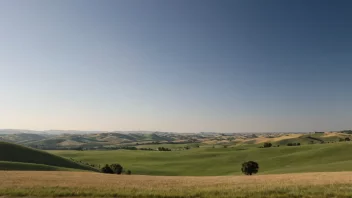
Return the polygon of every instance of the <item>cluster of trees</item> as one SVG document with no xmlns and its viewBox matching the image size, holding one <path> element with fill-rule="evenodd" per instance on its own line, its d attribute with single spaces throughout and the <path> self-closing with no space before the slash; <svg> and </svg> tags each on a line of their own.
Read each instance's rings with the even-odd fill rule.
<svg viewBox="0 0 352 198">
<path fill-rule="evenodd" d="M 156 151 L 154 149 L 150 148 L 139 148 L 139 150 L 153 151 Z"/>
<path fill-rule="evenodd" d="M 119 164 L 113 164 L 109 165 L 107 164 L 101 168 L 101 172 L 103 173 L 112 174 L 122 174 L 124 170 L 122 166 Z M 131 171 L 129 170 L 127 170 L 126 174 L 129 175 L 131 175 Z"/>
<path fill-rule="evenodd" d="M 171 149 L 163 147 L 158 147 L 158 151 L 171 151 Z"/>
<path fill-rule="evenodd" d="M 339 140 L 340 142 L 345 141 L 350 141 L 352 140 L 348 137 L 344 138 L 343 140 L 343 138 L 339 138 Z"/>
<path fill-rule="evenodd" d="M 300 146 L 302 144 L 300 143 L 288 143 L 287 146 Z"/>
<path fill-rule="evenodd" d="M 265 144 L 261 147 L 259 148 L 264 148 L 275 147 L 274 145 L 271 144 L 273 143 L 268 142 L 267 143 L 263 143 Z M 302 144 L 300 143 L 288 143 L 287 146 L 299 146 Z M 276 146 L 277 147 L 281 146 L 279 145 Z"/>
<path fill-rule="evenodd" d="M 269 142 L 265 142 L 267 143 L 264 143 L 264 145 L 258 148 L 266 148 L 275 147 L 276 146 Z M 279 147 L 281 145 L 277 145 L 276 147 Z"/>
</svg>

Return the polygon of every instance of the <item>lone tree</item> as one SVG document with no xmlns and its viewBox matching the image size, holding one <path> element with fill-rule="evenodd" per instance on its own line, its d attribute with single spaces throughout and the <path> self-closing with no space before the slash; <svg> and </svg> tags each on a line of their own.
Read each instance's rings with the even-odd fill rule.
<svg viewBox="0 0 352 198">
<path fill-rule="evenodd" d="M 102 173 L 113 174 L 114 172 L 108 164 L 105 165 L 105 166 L 101 168 L 101 171 Z"/>
<path fill-rule="evenodd" d="M 249 162 L 244 162 L 242 165 L 241 171 L 245 174 L 248 175 L 256 174 L 258 172 L 259 166 L 257 162 L 251 161 L 247 161 Z"/>
<path fill-rule="evenodd" d="M 123 171 L 123 167 L 119 164 L 111 164 L 110 166 L 113 172 L 113 173 L 117 174 L 121 174 Z"/>
</svg>

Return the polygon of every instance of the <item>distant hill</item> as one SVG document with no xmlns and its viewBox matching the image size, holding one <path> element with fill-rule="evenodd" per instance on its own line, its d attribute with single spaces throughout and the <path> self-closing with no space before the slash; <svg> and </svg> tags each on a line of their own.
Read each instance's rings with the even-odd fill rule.
<svg viewBox="0 0 352 198">
<path fill-rule="evenodd" d="M 48 165 L 44 167 L 44 168 L 48 168 L 47 166 L 53 166 L 65 168 L 78 169 L 94 171 L 98 171 L 96 169 L 76 163 L 67 159 L 42 151 L 10 143 L 4 142 L 0 142 L 0 160 L 3 164 L 0 168 L 5 169 L 11 169 L 11 166 L 19 166 L 23 164 L 14 164 L 6 163 L 10 167 L 5 166 L 4 162 L 15 162 L 28 163 L 40 165 Z M 43 166 L 38 168 L 39 170 L 43 168 Z"/>
</svg>

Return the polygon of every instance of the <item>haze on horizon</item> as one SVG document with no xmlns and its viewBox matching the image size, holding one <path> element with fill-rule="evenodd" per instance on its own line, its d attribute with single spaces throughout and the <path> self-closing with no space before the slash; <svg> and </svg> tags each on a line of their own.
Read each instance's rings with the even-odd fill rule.
<svg viewBox="0 0 352 198">
<path fill-rule="evenodd" d="M 113 131 L 134 130 L 188 132 L 212 131 L 216 132 L 321 131 L 350 129 L 352 114 L 352 22 L 351 1 L 260 0 L 217 1 L 199 0 L 188 1 L 136 0 L 105 1 L 61 0 L 52 1 L 36 0 L 20 1 L 0 1 L 0 128 L 47 130 L 52 129 Z"/>
</svg>

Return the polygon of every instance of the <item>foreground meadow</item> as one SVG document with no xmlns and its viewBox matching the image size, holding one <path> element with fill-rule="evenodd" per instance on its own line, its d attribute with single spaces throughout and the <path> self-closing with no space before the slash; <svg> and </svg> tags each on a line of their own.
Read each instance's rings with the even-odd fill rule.
<svg viewBox="0 0 352 198">
<path fill-rule="evenodd" d="M 57 172 L 23 171 L 0 171 L 0 196 L 5 197 L 312 197 L 352 197 L 352 172 L 307 173 L 247 176 L 205 176 L 201 177 L 179 176 L 171 176 L 109 175 L 97 173 L 85 172 Z"/>
</svg>

